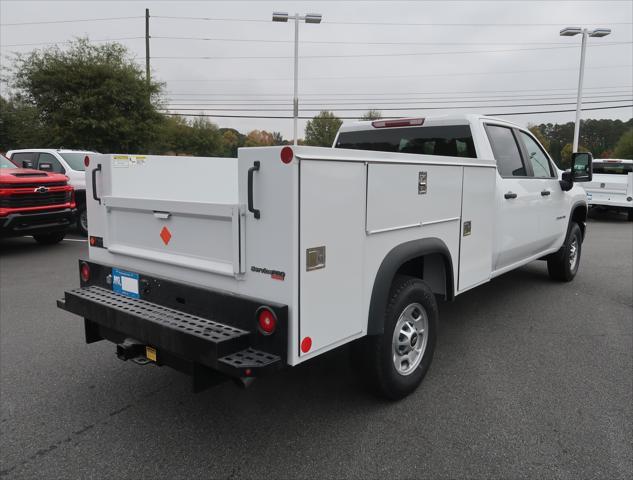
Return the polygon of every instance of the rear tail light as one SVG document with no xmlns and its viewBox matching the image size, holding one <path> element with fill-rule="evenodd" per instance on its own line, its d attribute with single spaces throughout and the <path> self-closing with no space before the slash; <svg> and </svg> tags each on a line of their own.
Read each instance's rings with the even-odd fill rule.
<svg viewBox="0 0 633 480">
<path fill-rule="evenodd" d="M 265 335 L 271 335 L 276 330 L 277 322 L 277 318 L 273 311 L 266 307 L 260 307 L 257 312 L 258 327 L 260 332 Z"/>
<path fill-rule="evenodd" d="M 90 279 L 90 268 L 89 264 L 85 262 L 81 264 L 80 272 L 81 280 L 85 283 L 89 281 Z"/>
<path fill-rule="evenodd" d="M 423 125 L 425 118 L 416 118 L 414 119 L 407 119 L 385 120 L 378 120 L 372 122 L 372 126 L 375 128 L 402 127 L 411 126 L 419 126 Z"/>
</svg>

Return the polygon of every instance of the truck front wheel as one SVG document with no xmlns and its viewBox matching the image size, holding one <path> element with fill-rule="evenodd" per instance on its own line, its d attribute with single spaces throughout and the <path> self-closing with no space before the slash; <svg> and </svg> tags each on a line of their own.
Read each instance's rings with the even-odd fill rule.
<svg viewBox="0 0 633 480">
<path fill-rule="evenodd" d="M 435 347 L 438 317 L 437 303 L 434 294 L 424 282 L 416 278 L 406 277 L 397 277 L 392 287 L 384 319 L 384 334 L 364 338 L 353 353 L 363 357 L 361 362 L 355 361 L 357 366 L 364 369 L 363 375 L 381 396 L 394 400 L 400 399 L 412 393 L 422 381 L 431 363 Z"/>
<path fill-rule="evenodd" d="M 548 272 L 551 279 L 559 281 L 568 282 L 574 278 L 578 270 L 580 260 L 582 245 L 582 236 L 580 228 L 577 223 L 573 222 L 570 227 L 564 244 L 559 251 L 549 256 L 547 260 Z"/>
<path fill-rule="evenodd" d="M 33 238 L 40 244 L 45 245 L 49 245 L 56 244 L 62 241 L 65 236 L 65 232 L 58 232 L 54 233 L 36 235 L 33 235 Z"/>
</svg>

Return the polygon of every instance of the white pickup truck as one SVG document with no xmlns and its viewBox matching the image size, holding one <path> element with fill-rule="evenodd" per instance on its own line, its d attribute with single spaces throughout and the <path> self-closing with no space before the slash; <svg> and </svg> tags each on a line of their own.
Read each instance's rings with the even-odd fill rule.
<svg viewBox="0 0 633 480">
<path fill-rule="evenodd" d="M 629 221 L 633 221 L 633 160 L 627 159 L 596 159 L 593 163 L 593 180 L 584 185 L 589 206 L 607 210 L 621 211 L 627 213 Z"/>
<path fill-rule="evenodd" d="M 247 384 L 250 379 L 286 366 L 294 366 L 350 342 L 362 373 L 383 396 L 397 400 L 415 390 L 428 370 L 436 344 L 439 300 L 452 300 L 460 294 L 536 259 L 546 259 L 551 278 L 570 282 L 578 270 L 587 212 L 586 193 L 573 183 L 591 180 L 591 154 L 575 154 L 571 171 L 560 172 L 530 132 L 505 121 L 478 115 L 363 122 L 342 126 L 333 148 L 296 146 L 239 149 L 238 159 L 121 155 L 93 155 L 86 169 L 89 227 L 89 259 L 79 261 L 80 288 L 68 290 L 57 306 L 84 318 L 87 343 L 105 339 L 116 343 L 119 358 L 173 367 L 192 375 L 195 391 L 230 377 Z"/>
</svg>

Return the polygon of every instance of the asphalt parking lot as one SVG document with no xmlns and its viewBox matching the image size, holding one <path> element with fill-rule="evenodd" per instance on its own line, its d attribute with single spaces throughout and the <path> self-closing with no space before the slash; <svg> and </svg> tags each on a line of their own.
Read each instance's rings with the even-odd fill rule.
<svg viewBox="0 0 633 480">
<path fill-rule="evenodd" d="M 46 248 L 24 237 L 0 242 L 0 393 L 1 397 L 0 474 L 3 478 L 566 478 L 631 478 L 633 471 L 633 290 L 633 225 L 617 214 L 597 214 L 590 221 L 578 276 L 569 285 L 550 282 L 544 262 L 535 262 L 440 306 L 441 325 L 435 359 L 422 388 L 402 402 L 388 403 L 367 395 L 349 367 L 347 349 L 336 351 L 295 368 L 256 382 L 246 391 L 229 382 L 199 394 L 190 394 L 188 378 L 168 369 L 118 361 L 111 343 L 84 344 L 82 320 L 56 308 L 55 300 L 78 283 L 76 258 L 86 254 L 86 244 L 77 237 Z"/>
</svg>

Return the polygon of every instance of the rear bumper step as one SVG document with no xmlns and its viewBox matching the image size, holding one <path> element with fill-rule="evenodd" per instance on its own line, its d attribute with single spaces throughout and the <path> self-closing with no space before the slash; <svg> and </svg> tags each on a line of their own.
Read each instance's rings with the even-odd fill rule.
<svg viewBox="0 0 633 480">
<path fill-rule="evenodd" d="M 65 298 L 58 301 L 58 307 L 85 318 L 86 340 L 88 344 L 105 338 L 117 344 L 117 353 L 121 359 L 138 359 L 144 356 L 159 365 L 168 365 L 191 374 L 213 370 L 234 378 L 251 377 L 282 367 L 282 359 L 278 355 L 253 349 L 251 343 L 252 333 L 248 331 L 141 299 L 130 298 L 101 287 L 92 285 L 65 292 Z M 145 346 L 155 353 L 155 357 L 146 353 Z M 194 383 L 201 383 L 194 378 Z"/>
</svg>

